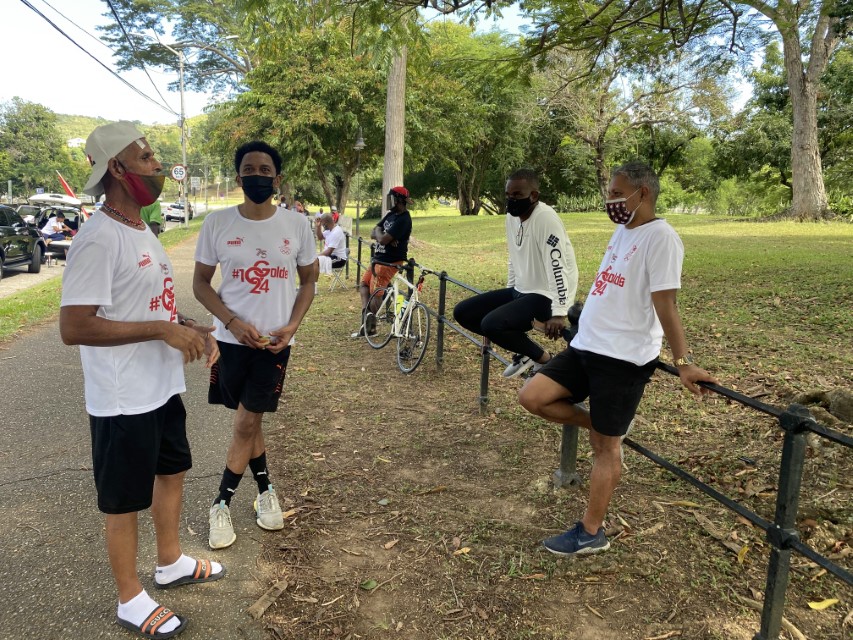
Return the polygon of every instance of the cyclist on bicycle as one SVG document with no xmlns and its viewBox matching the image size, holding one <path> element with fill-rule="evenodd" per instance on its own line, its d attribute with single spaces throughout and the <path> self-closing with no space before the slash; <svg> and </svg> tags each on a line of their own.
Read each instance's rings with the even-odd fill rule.
<svg viewBox="0 0 853 640">
<path fill-rule="evenodd" d="M 404 264 L 408 258 L 407 251 L 412 228 L 412 220 L 407 208 L 409 201 L 409 191 L 403 186 L 392 187 L 387 196 L 388 211 L 371 232 L 371 238 L 377 242 L 374 260 L 398 265 Z M 396 268 L 378 264 L 371 264 L 371 268 L 365 271 L 359 289 L 362 305 L 362 324 L 358 331 L 352 334 L 352 337 L 363 337 L 366 331 L 371 334 L 375 332 L 375 326 L 366 326 L 366 309 L 372 292 L 379 288 L 386 287 L 397 272 Z"/>
</svg>

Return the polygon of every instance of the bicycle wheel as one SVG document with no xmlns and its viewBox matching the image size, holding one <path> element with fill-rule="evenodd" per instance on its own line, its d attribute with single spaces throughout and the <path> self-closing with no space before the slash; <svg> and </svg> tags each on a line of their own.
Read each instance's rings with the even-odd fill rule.
<svg viewBox="0 0 853 640">
<path fill-rule="evenodd" d="M 395 309 L 393 302 L 393 288 L 381 288 L 375 290 L 369 299 L 367 309 L 376 308 L 374 312 L 368 311 L 365 315 L 365 323 L 367 327 L 374 325 L 375 329 L 373 333 L 366 332 L 366 338 L 371 347 L 379 349 L 387 345 L 391 338 L 393 330 Z"/>
<path fill-rule="evenodd" d="M 401 371 L 407 374 L 413 372 L 421 362 L 425 354 L 429 339 L 430 325 L 430 317 L 425 304 L 417 303 L 410 311 L 404 322 L 402 334 L 397 341 L 397 355 L 398 365 Z"/>
</svg>

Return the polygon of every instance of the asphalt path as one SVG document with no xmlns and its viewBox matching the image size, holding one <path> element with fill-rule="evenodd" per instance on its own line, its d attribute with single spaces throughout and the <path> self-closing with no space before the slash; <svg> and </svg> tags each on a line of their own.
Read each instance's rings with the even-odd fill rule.
<svg viewBox="0 0 853 640">
<path fill-rule="evenodd" d="M 57 321 L 34 328 L 12 342 L 0 344 L 0 361 L 6 382 L 3 389 L 0 453 L 0 638 L 77 639 L 126 639 L 134 636 L 114 624 L 117 597 L 105 551 L 102 514 L 98 511 L 92 475 L 89 428 L 83 400 L 83 381 L 78 349 L 61 344 Z M 181 532 L 184 553 L 221 562 L 227 567 L 227 577 L 217 582 L 162 591 L 154 589 L 152 576 L 156 561 L 153 530 L 149 513 L 140 514 L 139 568 L 143 585 L 157 601 L 191 620 L 181 639 L 263 639 L 263 624 L 253 621 L 245 611 L 269 586 L 270 581 L 258 562 L 263 536 L 275 535 L 260 530 L 254 523 L 252 503 L 254 483 L 248 475 L 231 507 L 238 541 L 229 549 L 213 552 L 207 548 L 208 509 L 218 487 L 230 432 L 231 412 L 206 403 L 207 370 L 197 362 L 186 368 L 187 390 L 183 397 L 188 413 L 188 431 L 195 464 L 187 476 Z M 175 286 L 179 309 L 200 321 L 210 317 L 191 295 L 194 238 L 169 251 L 176 274 Z"/>
</svg>

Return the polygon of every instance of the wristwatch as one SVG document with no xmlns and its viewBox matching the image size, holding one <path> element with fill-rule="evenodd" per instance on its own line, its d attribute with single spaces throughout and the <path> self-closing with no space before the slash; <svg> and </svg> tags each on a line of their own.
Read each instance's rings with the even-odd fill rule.
<svg viewBox="0 0 853 640">
<path fill-rule="evenodd" d="M 694 364 L 694 360 L 691 354 L 687 354 L 677 359 L 673 363 L 675 367 L 685 366 Z"/>
</svg>

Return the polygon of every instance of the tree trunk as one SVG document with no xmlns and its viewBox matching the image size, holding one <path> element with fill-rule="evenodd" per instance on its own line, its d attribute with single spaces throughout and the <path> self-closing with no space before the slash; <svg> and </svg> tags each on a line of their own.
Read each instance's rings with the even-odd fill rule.
<svg viewBox="0 0 853 640">
<path fill-rule="evenodd" d="M 330 205 L 335 202 L 334 191 L 329 183 L 324 167 L 319 162 L 315 162 L 315 167 L 316 173 L 326 200 Z"/>
<path fill-rule="evenodd" d="M 385 148 L 382 187 L 382 200 L 381 205 L 384 217 L 385 211 L 385 197 L 392 187 L 403 185 L 404 144 L 405 134 L 405 102 L 406 80 L 407 50 L 404 45 L 392 62 L 387 81 Z"/>
<path fill-rule="evenodd" d="M 814 33 L 807 72 L 803 67 L 801 45 L 796 14 L 792 13 L 788 29 L 779 24 L 785 16 L 780 13 L 780 19 L 777 23 L 783 40 L 784 61 L 787 74 L 793 114 L 793 126 L 791 160 L 792 184 L 792 212 L 801 221 L 818 220 L 825 216 L 828 210 L 828 202 L 823 179 L 817 129 L 817 91 L 820 78 L 826 67 L 830 53 L 836 41 L 833 21 L 824 16 L 819 19 Z M 797 7 L 786 6 L 793 12 Z"/>
<path fill-rule="evenodd" d="M 600 136 L 593 146 L 594 156 L 594 164 L 596 172 L 596 178 L 600 192 L 603 198 L 607 200 L 609 189 L 610 173 L 606 163 L 604 143 L 604 136 Z"/>
</svg>

